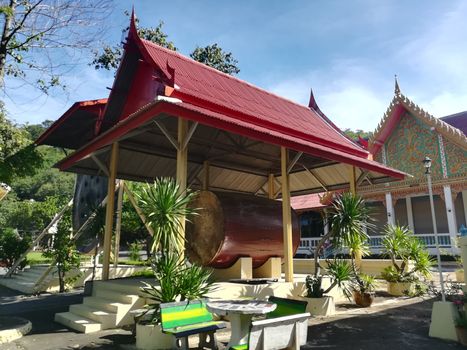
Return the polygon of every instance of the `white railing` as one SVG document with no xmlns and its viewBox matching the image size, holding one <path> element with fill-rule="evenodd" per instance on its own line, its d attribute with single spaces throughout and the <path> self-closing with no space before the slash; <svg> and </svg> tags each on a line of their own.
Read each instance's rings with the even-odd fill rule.
<svg viewBox="0 0 467 350">
<path fill-rule="evenodd" d="M 454 242 L 452 242 L 451 237 L 448 233 L 439 233 L 438 235 L 439 245 L 441 249 L 446 250 L 451 253 L 457 253 L 457 249 Z M 382 242 L 385 235 L 371 235 L 369 241 L 371 253 L 380 253 L 382 249 Z M 436 245 L 436 240 L 435 236 L 432 232 L 431 234 L 415 234 L 426 246 L 429 249 L 430 253 L 433 252 Z M 314 250 L 321 238 L 319 237 L 314 237 L 312 238 L 301 238 L 300 245 L 300 249 L 308 249 L 312 251 Z"/>
</svg>

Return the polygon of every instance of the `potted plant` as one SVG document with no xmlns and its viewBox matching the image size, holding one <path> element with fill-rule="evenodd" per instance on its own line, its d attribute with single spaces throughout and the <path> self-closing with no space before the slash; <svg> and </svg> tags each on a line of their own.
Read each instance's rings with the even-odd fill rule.
<svg viewBox="0 0 467 350">
<path fill-rule="evenodd" d="M 170 302 L 199 299 L 205 297 L 212 287 L 212 283 L 210 279 L 211 272 L 196 265 L 189 264 L 181 258 L 178 252 L 168 251 L 154 258 L 153 269 L 158 285 L 151 284 L 144 282 L 142 290 L 147 297 L 146 311 L 139 317 L 136 326 L 136 347 L 139 349 L 170 349 L 173 345 L 173 336 L 163 333 L 160 324 L 160 304 Z"/>
<path fill-rule="evenodd" d="M 385 236 L 382 243 L 384 254 L 390 257 L 393 265 L 386 267 L 383 271 L 382 276 L 388 283 L 388 293 L 395 296 L 412 295 L 415 291 L 415 285 L 420 281 L 420 277 L 428 277 L 431 275 L 430 268 L 434 263 L 428 252 L 423 244 L 407 227 L 395 225 L 387 225 L 385 231 Z M 401 261 L 399 264 L 397 260 Z"/>
<path fill-rule="evenodd" d="M 324 295 L 337 285 L 345 295 L 350 299 L 351 293 L 349 288 L 349 284 L 354 277 L 356 271 L 355 258 L 359 259 L 368 251 L 366 243 L 368 236 L 366 233 L 367 228 L 371 226 L 369 212 L 362 198 L 350 193 L 344 193 L 339 195 L 334 199 L 329 217 L 330 227 L 329 232 L 322 237 L 315 250 L 315 268 L 314 275 L 307 276 L 306 285 L 306 295 L 309 305 L 309 312 L 313 314 L 320 314 L 333 312 L 334 308 L 334 303 L 332 297 Z M 322 278 L 320 274 L 319 255 L 321 250 L 326 242 L 331 242 L 335 248 L 347 247 L 350 251 L 352 259 L 352 264 L 341 260 L 328 261 L 328 267 L 327 272 L 331 278 L 331 286 L 325 290 L 321 289 L 322 282 Z M 332 303 L 332 306 L 326 306 Z"/>
<path fill-rule="evenodd" d="M 333 296 L 325 295 L 329 293 L 336 287 L 350 300 L 351 292 L 349 285 L 353 277 L 352 266 L 347 261 L 338 259 L 333 260 L 327 260 L 327 275 L 331 278 L 331 283 L 325 291 L 322 287 L 322 280 L 323 276 L 310 275 L 306 277 L 305 288 L 306 286 L 306 293 L 302 298 L 308 302 L 306 311 L 315 316 L 326 316 L 334 314 L 335 310 L 334 300 Z"/>
<path fill-rule="evenodd" d="M 371 306 L 374 300 L 375 292 L 375 277 L 365 274 L 361 273 L 358 275 L 356 275 L 351 286 L 353 298 L 356 304 L 362 307 L 367 307 Z"/>
<path fill-rule="evenodd" d="M 464 278 L 464 270 L 462 260 L 460 256 L 458 255 L 454 257 L 457 264 L 458 269 L 456 269 L 455 273 L 456 277 L 456 281 L 460 283 L 463 283 L 465 279 Z"/>
<path fill-rule="evenodd" d="M 136 345 L 138 349 L 170 349 L 173 344 L 172 336 L 164 334 L 160 326 L 160 303 L 199 299 L 207 294 L 212 286 L 210 279 L 211 272 L 200 267 L 189 263 L 184 257 L 184 239 L 180 233 L 184 226 L 184 220 L 195 214 L 197 210 L 188 206 L 195 193 L 188 190 L 183 192 L 172 178 L 157 179 L 153 184 L 147 184 L 136 190 L 136 195 L 139 205 L 154 233 L 151 252 L 153 253 L 153 262 L 152 266 L 157 283 L 153 284 L 144 283 L 142 290 L 147 297 L 146 311 L 137 319 L 136 330 Z"/>
</svg>

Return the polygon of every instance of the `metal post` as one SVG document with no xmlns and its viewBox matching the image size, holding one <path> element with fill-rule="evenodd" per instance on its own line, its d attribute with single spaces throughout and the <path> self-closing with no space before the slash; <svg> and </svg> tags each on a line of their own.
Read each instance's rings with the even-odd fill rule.
<svg viewBox="0 0 467 350">
<path fill-rule="evenodd" d="M 430 162 L 430 166 L 426 166 L 426 171 L 428 186 L 429 195 L 432 221 L 434 233 L 436 245 L 437 258 L 439 274 L 440 281 L 441 287 L 442 301 L 445 302 L 446 300 L 445 296 L 444 283 L 442 272 L 440 252 L 439 245 L 439 241 L 437 229 L 437 225 L 434 206 L 432 187 L 431 176 L 430 172 L 431 168 L 431 160 Z"/>
</svg>

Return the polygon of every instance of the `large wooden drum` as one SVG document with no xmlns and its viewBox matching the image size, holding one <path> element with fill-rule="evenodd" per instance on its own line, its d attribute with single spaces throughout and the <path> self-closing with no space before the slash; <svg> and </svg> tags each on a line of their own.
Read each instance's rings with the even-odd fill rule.
<svg viewBox="0 0 467 350">
<path fill-rule="evenodd" d="M 254 196 L 230 193 L 215 193 L 208 191 L 201 191 L 192 202 L 191 206 L 199 209 L 197 215 L 191 217 L 191 222 L 187 222 L 186 233 L 188 258 L 193 262 L 206 266 L 217 268 L 226 268 L 231 266 L 241 257 L 251 257 L 253 261 L 253 268 L 259 267 L 271 257 L 283 257 L 282 202 Z M 296 213 L 292 211 L 293 253 L 297 250 L 300 240 L 299 222 Z"/>
</svg>

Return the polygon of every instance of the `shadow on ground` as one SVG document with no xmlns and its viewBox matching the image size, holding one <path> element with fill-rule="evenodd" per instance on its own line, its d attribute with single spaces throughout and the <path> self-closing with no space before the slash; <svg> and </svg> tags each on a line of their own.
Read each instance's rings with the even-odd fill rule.
<svg viewBox="0 0 467 350">
<path fill-rule="evenodd" d="M 388 309 L 372 314 L 358 316 L 310 326 L 308 332 L 307 344 L 303 349 L 321 349 L 319 348 L 358 350 L 412 349 L 428 349 L 432 350 L 465 349 L 457 343 L 428 337 L 431 315 L 432 300 L 426 301 L 419 300 L 421 302 L 394 308 Z"/>
<path fill-rule="evenodd" d="M 398 307 L 387 308 L 371 314 L 365 314 L 343 319 L 339 316 L 324 322 L 313 320 L 314 324 L 309 327 L 307 345 L 301 349 L 346 349 L 350 350 L 421 349 L 439 350 L 452 349 L 463 349 L 458 343 L 439 340 L 428 337 L 431 314 L 432 301 L 421 301 Z M 7 316 L 18 316 L 31 320 L 34 330 L 28 335 L 12 343 L 0 346 L 0 349 L 20 350 L 79 349 L 87 350 L 96 349 L 102 350 L 124 348 L 126 344 L 134 344 L 134 339 L 129 331 L 119 330 L 110 330 L 87 334 L 76 333 L 53 321 L 55 312 L 67 311 L 70 304 L 80 303 L 83 295 L 76 293 L 70 293 L 62 295 L 43 295 L 36 297 L 25 297 L 0 288 L 0 315 Z M 353 304 L 349 311 L 355 310 Z"/>
</svg>

